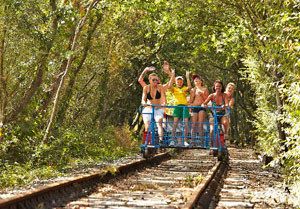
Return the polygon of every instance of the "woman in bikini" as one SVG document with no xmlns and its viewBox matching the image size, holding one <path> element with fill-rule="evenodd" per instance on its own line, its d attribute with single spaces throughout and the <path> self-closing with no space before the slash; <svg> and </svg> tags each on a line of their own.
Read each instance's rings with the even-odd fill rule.
<svg viewBox="0 0 300 209">
<path fill-rule="evenodd" d="M 218 116 L 217 118 L 218 122 L 222 124 L 223 125 L 225 130 L 224 136 L 224 140 L 228 138 L 228 134 L 226 131 L 228 131 L 228 122 L 227 117 L 223 117 L 226 113 L 225 108 L 228 107 L 228 100 L 224 92 L 225 89 L 224 88 L 223 84 L 220 80 L 216 80 L 212 88 L 214 93 L 210 94 L 203 104 L 205 109 L 206 107 L 207 109 L 207 105 L 210 101 L 212 105 L 213 106 L 217 107 L 221 107 L 216 110 L 216 114 L 221 116 Z M 210 135 L 211 137 L 213 136 L 214 126 L 214 118 L 212 113 L 209 114 L 210 131 Z"/>
<path fill-rule="evenodd" d="M 149 106 L 150 105 L 160 105 L 165 106 L 166 102 L 164 87 L 160 84 L 158 84 L 159 78 L 158 80 L 158 76 L 154 73 L 149 74 L 149 80 L 150 84 L 145 86 L 143 89 L 142 100 L 141 102 L 144 107 L 143 112 L 142 110 L 143 115 L 143 119 L 145 126 L 145 131 L 147 134 L 151 120 L 152 115 L 153 107 Z M 159 139 L 162 141 L 163 137 L 163 130 L 162 123 L 164 115 L 164 109 L 161 107 L 155 107 L 154 110 L 154 119 L 157 123 Z"/>
<path fill-rule="evenodd" d="M 226 87 L 225 94 L 228 100 L 229 107 L 228 105 L 229 109 L 230 108 L 234 105 L 235 101 L 235 100 L 232 96 L 232 95 L 234 92 L 236 87 L 234 83 L 228 83 Z"/>
<path fill-rule="evenodd" d="M 203 82 L 203 78 L 201 76 L 197 75 L 193 75 L 192 78 L 194 82 L 195 87 L 191 90 L 189 104 L 191 106 L 201 106 L 203 103 L 207 98 L 209 94 L 208 89 L 202 86 Z M 205 120 L 206 114 L 206 110 L 202 107 L 198 107 L 196 108 L 192 108 L 190 113 L 191 117 L 192 125 L 192 138 L 195 138 L 198 131 L 200 137 L 204 136 L 203 135 L 203 123 Z"/>
<path fill-rule="evenodd" d="M 226 87 L 226 89 L 224 93 L 226 98 L 227 98 L 228 102 L 228 107 L 229 109 L 234 105 L 235 101 L 235 100 L 232 96 L 232 95 L 234 92 L 236 87 L 234 83 L 228 83 Z M 230 126 L 230 121 L 228 117 L 226 117 L 226 123 L 228 124 L 227 129 L 227 131 L 225 127 L 224 126 L 225 130 L 225 134 L 226 132 L 228 135 L 228 131 Z M 223 136 L 226 138 L 229 136 Z"/>
</svg>

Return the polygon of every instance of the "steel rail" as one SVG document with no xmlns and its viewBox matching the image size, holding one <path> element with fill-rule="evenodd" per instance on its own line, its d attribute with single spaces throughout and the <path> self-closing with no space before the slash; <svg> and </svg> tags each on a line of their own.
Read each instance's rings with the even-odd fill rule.
<svg viewBox="0 0 300 209">
<path fill-rule="evenodd" d="M 208 208 L 209 205 L 211 200 L 210 199 L 205 197 L 205 193 L 209 193 L 209 188 L 213 183 L 216 184 L 220 184 L 221 178 L 224 179 L 225 177 L 226 172 L 228 168 L 228 156 L 225 156 L 223 160 L 216 163 L 214 167 L 210 170 L 208 174 L 205 178 L 195 189 L 195 190 L 189 198 L 185 205 L 181 208 L 184 209 L 192 209 L 199 205 L 203 208 Z M 215 193 L 217 191 L 213 191 L 210 193 Z M 211 197 L 214 196 L 210 194 L 209 196 Z M 211 190 L 216 190 L 216 188 L 215 188 Z"/>
<path fill-rule="evenodd" d="M 27 208 L 36 208 L 45 204 L 50 206 L 53 201 L 53 195 L 56 193 L 61 193 L 69 189 L 81 187 L 83 186 L 79 186 L 85 182 L 88 183 L 82 187 L 91 186 L 89 185 L 102 182 L 106 182 L 111 179 L 126 173 L 149 166 L 153 164 L 159 163 L 171 157 L 170 152 L 165 152 L 148 159 L 143 159 L 139 160 L 123 165 L 115 167 L 114 170 L 117 172 L 112 172 L 108 170 L 102 170 L 98 172 L 91 174 L 83 176 L 72 178 L 72 179 L 55 183 L 21 194 L 5 199 L 0 200 L 0 209 Z M 45 196 L 46 200 L 42 197 Z"/>
<path fill-rule="evenodd" d="M 21 194 L 15 196 L 7 199 L 0 200 L 0 209 L 16 209 L 20 208 L 24 209 L 31 208 L 50 208 L 73 201 L 84 195 L 88 195 L 93 192 L 99 183 L 103 183 L 136 170 L 146 167 L 150 167 L 154 164 L 158 164 L 172 157 L 169 151 L 168 152 L 156 155 L 153 158 L 137 160 L 127 164 L 100 171 L 92 174 L 73 178 L 69 180 L 59 182 Z M 228 156 L 225 156 L 222 161 L 217 161 L 199 185 L 195 187 L 192 193 L 186 197 L 186 203 L 179 208 L 190 209 L 197 207 L 208 208 L 212 198 L 215 195 L 217 186 L 220 185 L 220 179 L 224 178 L 228 164 Z M 182 151 L 182 149 L 177 149 L 178 153 Z"/>
</svg>

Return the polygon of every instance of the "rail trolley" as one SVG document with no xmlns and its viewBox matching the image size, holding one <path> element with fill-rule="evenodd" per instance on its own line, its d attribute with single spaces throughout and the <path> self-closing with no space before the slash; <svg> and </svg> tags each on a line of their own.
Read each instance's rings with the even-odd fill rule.
<svg viewBox="0 0 300 209">
<path fill-rule="evenodd" d="M 222 126 L 218 121 L 218 117 L 229 116 L 230 114 L 230 109 L 226 107 L 226 113 L 223 115 L 218 115 L 218 109 L 222 109 L 222 107 L 207 107 L 206 112 L 210 111 L 214 119 L 212 124 L 206 119 L 203 123 L 197 122 L 186 122 L 184 113 L 186 108 L 204 108 L 201 106 L 164 106 L 164 108 L 170 108 L 181 107 L 183 111 L 183 117 L 178 122 L 174 122 L 172 116 L 168 116 L 164 117 L 162 124 L 163 128 L 163 135 L 159 136 L 157 123 L 154 118 L 154 112 L 155 108 L 163 106 L 157 105 L 149 105 L 148 108 L 151 107 L 152 109 L 151 113 L 142 113 L 143 106 L 140 105 L 139 112 L 143 114 L 151 114 L 151 118 L 149 127 L 147 132 L 144 132 L 143 137 L 143 142 L 141 146 L 141 152 L 144 158 L 148 158 L 152 156 L 156 153 L 158 149 L 165 148 L 195 149 L 207 149 L 212 150 L 213 155 L 218 157 L 219 161 L 225 153 L 226 154 L 227 150 L 224 144 L 224 135 L 223 131 Z M 198 130 L 192 130 L 197 126 Z M 213 127 L 212 131 L 209 130 Z"/>
</svg>

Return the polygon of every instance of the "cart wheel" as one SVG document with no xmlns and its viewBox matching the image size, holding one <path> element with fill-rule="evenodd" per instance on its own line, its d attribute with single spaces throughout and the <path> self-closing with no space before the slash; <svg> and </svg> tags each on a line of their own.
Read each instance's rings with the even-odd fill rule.
<svg viewBox="0 0 300 209">
<path fill-rule="evenodd" d="M 229 158 L 228 157 L 228 151 L 226 147 L 224 150 L 223 148 L 221 152 L 222 154 L 222 160 L 225 159 Z"/>
<path fill-rule="evenodd" d="M 218 157 L 218 150 L 213 150 L 213 155 L 214 157 Z"/>
<path fill-rule="evenodd" d="M 149 152 L 148 148 L 145 148 L 142 153 L 143 154 L 143 158 L 149 158 L 150 156 L 149 157 Z"/>
<path fill-rule="evenodd" d="M 218 154 L 217 155 L 218 161 L 222 161 L 224 156 L 224 155 L 223 151 L 218 150 Z"/>
<path fill-rule="evenodd" d="M 148 152 L 150 157 L 156 154 L 157 149 L 153 148 L 148 148 Z"/>
<path fill-rule="evenodd" d="M 160 153 L 162 153 L 166 152 L 166 148 L 160 148 L 159 151 L 160 149 Z"/>
</svg>

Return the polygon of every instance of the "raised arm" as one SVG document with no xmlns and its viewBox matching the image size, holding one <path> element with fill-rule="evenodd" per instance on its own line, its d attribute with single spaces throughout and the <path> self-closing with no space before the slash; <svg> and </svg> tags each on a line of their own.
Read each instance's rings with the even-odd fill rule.
<svg viewBox="0 0 300 209">
<path fill-rule="evenodd" d="M 173 90 L 173 85 L 175 81 L 175 69 L 172 69 L 171 72 L 171 77 L 169 83 L 169 87 L 171 90 L 172 92 Z"/>
<path fill-rule="evenodd" d="M 166 61 L 164 61 L 164 63 L 162 67 L 165 73 L 166 72 L 167 73 L 169 77 L 171 77 L 171 73 L 169 67 L 169 63 Z"/>
<path fill-rule="evenodd" d="M 162 67 L 165 73 L 166 72 L 168 75 L 170 79 L 172 75 L 169 68 L 169 63 L 166 61 L 164 61 L 164 63 Z M 165 84 L 163 86 L 165 91 L 167 91 L 167 89 L 168 89 L 170 84 L 170 80 Z"/>
<path fill-rule="evenodd" d="M 155 69 L 155 67 L 146 67 L 143 71 L 138 80 L 138 81 L 142 87 L 145 87 L 147 85 L 144 81 L 144 78 L 147 72 L 154 71 Z"/>
<path fill-rule="evenodd" d="M 188 84 L 186 91 L 190 91 L 192 87 L 191 84 L 190 79 L 190 75 L 189 71 L 186 71 L 186 72 L 187 86 Z"/>
</svg>

